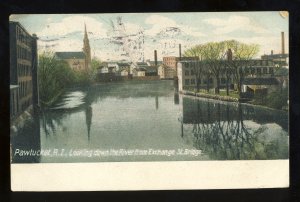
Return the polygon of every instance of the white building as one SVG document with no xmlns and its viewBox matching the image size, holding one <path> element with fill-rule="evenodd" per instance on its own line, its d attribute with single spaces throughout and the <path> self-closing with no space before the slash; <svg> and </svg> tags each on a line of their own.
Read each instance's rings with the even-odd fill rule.
<svg viewBox="0 0 300 202">
<path fill-rule="evenodd" d="M 164 65 L 160 65 L 158 68 L 158 74 L 160 77 L 160 79 L 173 79 L 176 74 L 176 73 L 175 69 Z"/>
</svg>

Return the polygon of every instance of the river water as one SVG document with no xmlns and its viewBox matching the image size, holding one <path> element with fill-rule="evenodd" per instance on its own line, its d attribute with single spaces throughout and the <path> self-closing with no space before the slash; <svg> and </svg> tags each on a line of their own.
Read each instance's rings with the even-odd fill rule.
<svg viewBox="0 0 300 202">
<path fill-rule="evenodd" d="M 146 161 L 211 160 L 234 160 L 289 159 L 288 113 L 283 111 L 269 109 L 245 104 L 231 103 L 180 95 L 174 91 L 173 81 L 138 81 L 132 82 L 99 84 L 94 86 L 69 90 L 51 109 L 42 112 L 11 138 L 13 163 L 60 162 L 97 162 Z"/>
</svg>

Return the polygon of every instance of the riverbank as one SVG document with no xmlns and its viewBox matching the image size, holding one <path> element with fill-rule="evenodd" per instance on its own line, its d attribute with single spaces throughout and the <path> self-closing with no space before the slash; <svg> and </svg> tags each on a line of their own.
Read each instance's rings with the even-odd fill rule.
<svg viewBox="0 0 300 202">
<path fill-rule="evenodd" d="M 188 95 L 192 96 L 201 97 L 205 98 L 218 100 L 232 102 L 240 102 L 243 101 L 239 98 L 236 98 L 228 96 L 224 96 L 209 94 L 198 92 L 198 93 L 190 91 L 184 90 L 179 92 L 183 94 L 184 95 Z"/>
<path fill-rule="evenodd" d="M 197 93 L 190 91 L 184 90 L 180 92 L 178 92 L 184 95 L 187 95 L 192 96 L 205 98 L 217 100 L 230 102 L 234 102 L 243 103 L 248 105 L 257 106 L 268 109 L 273 110 L 288 111 L 288 106 L 282 109 L 279 109 L 273 108 L 263 105 L 256 104 L 256 103 L 249 99 L 237 98 L 232 97 L 228 96 L 215 95 L 203 93 Z"/>
<path fill-rule="evenodd" d="M 33 107 L 32 105 L 30 106 L 20 114 L 16 117 L 15 118 L 10 120 L 10 131 L 11 135 L 15 135 L 18 131 L 24 127 L 24 125 L 33 121 Z"/>
</svg>

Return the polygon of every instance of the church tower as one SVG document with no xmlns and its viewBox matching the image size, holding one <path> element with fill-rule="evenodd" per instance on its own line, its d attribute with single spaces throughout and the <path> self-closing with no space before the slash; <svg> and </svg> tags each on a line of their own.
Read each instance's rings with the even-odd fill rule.
<svg viewBox="0 0 300 202">
<path fill-rule="evenodd" d="M 85 55 L 85 69 L 87 70 L 91 68 L 91 51 L 88 37 L 86 28 L 86 24 L 84 24 L 85 28 L 83 43 L 83 51 Z"/>
</svg>

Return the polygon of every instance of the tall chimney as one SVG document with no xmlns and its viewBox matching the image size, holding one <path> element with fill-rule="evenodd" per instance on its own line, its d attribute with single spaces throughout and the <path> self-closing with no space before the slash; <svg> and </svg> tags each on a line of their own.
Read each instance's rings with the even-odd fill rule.
<svg viewBox="0 0 300 202">
<path fill-rule="evenodd" d="M 285 47 L 284 40 L 284 32 L 281 32 L 281 39 L 282 45 L 281 43 L 282 47 L 282 54 L 285 54 L 285 49 L 284 45 Z"/>
<path fill-rule="evenodd" d="M 179 44 L 179 60 L 181 60 L 181 44 Z"/>
<path fill-rule="evenodd" d="M 157 66 L 157 50 L 154 50 L 154 56 L 155 66 Z"/>
<path fill-rule="evenodd" d="M 227 59 L 228 61 L 232 61 L 232 53 L 231 49 L 228 49 L 227 54 Z"/>
</svg>

